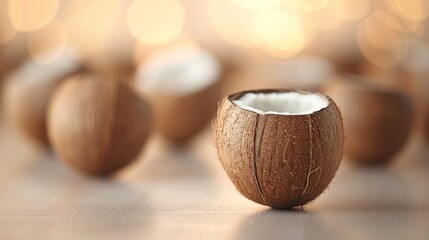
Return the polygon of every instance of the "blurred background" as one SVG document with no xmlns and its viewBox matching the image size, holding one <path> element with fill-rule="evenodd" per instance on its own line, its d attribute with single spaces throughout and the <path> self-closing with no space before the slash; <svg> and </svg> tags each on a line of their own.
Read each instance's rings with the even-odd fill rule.
<svg viewBox="0 0 429 240">
<path fill-rule="evenodd" d="M 197 46 L 211 53 L 223 67 L 222 95 L 245 89 L 278 87 L 322 90 L 334 78 L 345 73 L 373 77 L 366 79 L 385 88 L 398 90 L 410 96 L 418 110 L 418 120 L 423 118 L 428 86 L 429 66 L 429 0 L 361 0 L 357 1 L 337 0 L 204 0 L 200 1 L 186 0 L 107 0 L 2 0 L 0 4 L 0 70 L 1 84 L 25 62 L 29 61 L 39 65 L 48 65 L 61 57 L 69 49 L 79 53 L 80 58 L 90 70 L 124 79 L 131 79 L 140 65 L 144 65 L 147 58 L 165 49 L 184 44 Z"/>
<path fill-rule="evenodd" d="M 125 75 L 134 69 L 150 53 L 171 45 L 183 43 L 197 44 L 211 51 L 226 65 L 235 69 L 247 66 L 261 66 L 266 61 L 275 61 L 292 58 L 302 55 L 311 55 L 330 60 L 339 70 L 352 72 L 365 71 L 369 74 L 384 76 L 401 68 L 416 72 L 428 71 L 428 51 L 429 32 L 428 28 L 429 0 L 362 0 L 358 1 L 334 0 L 207 0 L 200 1 L 186 0 L 133 0 L 1 0 L 0 7 L 0 73 L 4 76 L 11 72 L 25 60 L 30 59 L 39 64 L 48 64 L 61 55 L 66 48 L 71 47 L 78 50 L 93 67 L 102 71 L 109 71 L 113 69 L 120 74 Z M 55 54 L 40 57 L 41 51 L 56 48 Z"/>
<path fill-rule="evenodd" d="M 389 152 L 398 152 L 408 137 L 408 132 L 429 136 L 429 13 L 429 0 L 200 0 L 1 0 L 0 8 L 0 84 L 5 115 L 31 138 L 49 145 L 46 133 L 46 114 L 50 99 L 60 81 L 84 69 L 98 76 L 120 79 L 136 87 L 155 110 L 155 131 L 174 143 L 185 142 L 209 125 L 221 97 L 237 91 L 261 88 L 282 88 L 318 90 L 334 97 L 337 83 L 354 76 L 377 87 L 381 97 L 371 100 L 372 89 L 367 89 L 370 95 L 355 99 L 343 88 L 338 89 L 351 99 L 335 99 L 340 107 L 349 105 L 350 111 L 343 111 L 346 123 L 359 134 L 362 129 L 347 123 L 350 114 L 360 127 L 365 120 L 352 116 L 356 109 L 362 108 L 360 115 L 370 117 L 371 126 L 365 130 L 387 140 L 372 138 L 375 142 L 384 142 L 393 138 L 388 133 L 397 129 L 397 125 L 382 133 L 380 127 L 402 111 L 395 101 L 383 100 L 386 92 L 404 95 L 411 103 L 412 124 L 407 116 L 398 116 L 399 122 L 409 121 L 402 126 L 412 125 L 412 130 L 404 130 L 397 148 L 391 142 Z M 380 118 L 369 111 L 365 101 L 380 104 Z M 345 131 L 348 139 L 357 139 L 354 133 Z M 174 93 L 162 92 L 169 89 Z M 172 116 L 176 123 L 171 123 Z"/>
<path fill-rule="evenodd" d="M 353 75 L 363 76 L 363 80 L 379 87 L 379 92 L 399 92 L 411 100 L 413 111 L 413 132 L 429 134 L 429 98 L 427 92 L 429 88 L 429 0 L 200 0 L 19 0 L 1 0 L 0 5 L 0 73 L 2 91 L 13 122 L 18 122 L 27 134 L 39 141 L 47 143 L 45 120 L 46 110 L 57 83 L 42 80 L 64 78 L 79 71 L 81 65 L 91 72 L 123 80 L 139 87 L 141 80 L 165 78 L 169 81 L 159 83 L 165 88 L 182 89 L 185 93 L 175 93 L 170 99 L 163 94 L 161 89 L 151 89 L 142 94 L 150 100 L 155 95 L 150 103 L 156 110 L 155 119 L 157 131 L 173 142 L 188 140 L 209 123 L 214 114 L 217 101 L 227 94 L 242 90 L 261 88 L 284 88 L 317 90 L 330 93 L 330 87 Z M 392 115 L 402 111 L 393 103 L 385 103 L 382 96 L 378 101 L 382 109 L 393 105 Z M 360 107 L 369 96 L 361 99 L 338 101 L 340 107 L 349 102 L 358 103 L 353 109 Z M 374 119 L 371 126 L 376 129 L 392 116 L 383 112 L 384 120 Z M 209 89 L 212 79 L 219 84 L 222 93 Z M 184 118 L 172 125 L 170 116 Z M 12 87 L 6 88 L 7 82 L 11 82 Z M 400 137 L 405 143 L 406 135 Z M 370 115 L 362 110 L 361 115 Z M 189 90 L 201 85 L 200 89 Z M 199 121 L 190 125 L 195 118 Z M 67 64 L 77 65 L 70 68 Z M 201 96 L 195 96 L 197 91 Z"/>
</svg>

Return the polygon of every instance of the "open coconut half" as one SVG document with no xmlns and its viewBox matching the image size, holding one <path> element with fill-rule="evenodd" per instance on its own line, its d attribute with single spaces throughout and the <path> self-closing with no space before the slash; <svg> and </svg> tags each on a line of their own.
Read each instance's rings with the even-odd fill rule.
<svg viewBox="0 0 429 240">
<path fill-rule="evenodd" d="M 327 92 L 339 105 L 343 114 L 345 126 L 346 139 L 345 146 L 345 155 L 351 160 L 356 163 L 371 165 L 378 165 L 388 163 L 396 153 L 400 151 L 405 144 L 411 131 L 413 122 L 413 105 L 411 99 L 405 95 L 390 89 L 379 87 L 369 83 L 364 78 L 352 75 L 344 75 L 341 81 L 328 88 Z"/>
<path fill-rule="evenodd" d="M 137 86 L 143 94 L 151 103 L 154 109 L 155 117 L 155 127 L 157 131 L 166 138 L 174 142 L 182 142 L 187 140 L 198 132 L 209 123 L 216 110 L 217 102 L 219 98 L 219 86 L 221 75 L 221 68 L 219 62 L 209 53 L 192 45 L 183 45 L 164 50 L 148 57 L 146 61 L 140 66 L 135 78 Z"/>
<path fill-rule="evenodd" d="M 51 63 L 44 65 L 39 64 L 30 60 L 25 63 L 8 78 L 8 82 L 5 89 L 5 112 L 8 119 L 13 124 L 26 135 L 37 142 L 48 145 L 48 140 L 46 126 L 46 117 L 48 105 L 52 95 L 59 84 L 68 76 L 75 74 L 83 69 L 80 57 L 73 50 L 67 50 L 59 57 Z M 58 50 L 52 49 L 41 54 L 40 58 L 48 58 Z"/>
<path fill-rule="evenodd" d="M 219 106 L 215 126 L 216 145 L 221 163 L 231 180 L 242 194 L 255 202 L 277 208 L 288 208 L 304 205 L 319 196 L 326 188 L 334 176 L 341 162 L 344 140 L 342 118 L 337 106 L 329 97 L 313 92 L 298 92 L 282 90 L 258 90 L 236 93 L 224 98 Z"/>
</svg>

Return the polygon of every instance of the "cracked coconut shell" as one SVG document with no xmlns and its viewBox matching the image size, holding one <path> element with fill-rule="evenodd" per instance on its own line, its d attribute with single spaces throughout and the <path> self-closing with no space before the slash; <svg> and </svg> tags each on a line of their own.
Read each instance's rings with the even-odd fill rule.
<svg viewBox="0 0 429 240">
<path fill-rule="evenodd" d="M 240 92 L 224 98 L 220 103 L 214 127 L 216 145 L 220 161 L 229 177 L 242 195 L 255 202 L 275 208 L 290 208 L 304 205 L 313 200 L 325 190 L 333 178 L 341 162 L 344 141 L 343 126 L 341 115 L 334 101 L 327 96 L 328 106 L 310 114 L 300 115 L 261 114 L 241 108 L 233 102 L 248 92 Z M 260 90 L 249 92 L 256 93 L 287 92 L 279 90 Z M 307 94 L 314 94 L 306 92 L 301 92 Z"/>
<path fill-rule="evenodd" d="M 125 84 L 119 81 L 101 79 L 93 75 L 80 75 L 67 80 L 61 85 L 54 96 L 49 109 L 48 122 L 49 135 L 55 152 L 65 161 L 75 168 L 88 174 L 101 175 L 110 173 L 123 167 L 132 162 L 137 157 L 150 132 L 151 118 L 149 105 Z"/>
<path fill-rule="evenodd" d="M 367 83 L 363 82 L 356 78 L 337 83 L 329 88 L 328 93 L 338 104 L 342 112 L 344 120 L 346 137 L 344 153 L 348 160 L 358 164 L 369 165 L 380 165 L 387 164 L 395 154 L 399 152 L 405 144 L 411 131 L 413 122 L 413 107 L 411 99 L 405 95 L 398 92 L 377 87 Z"/>
</svg>

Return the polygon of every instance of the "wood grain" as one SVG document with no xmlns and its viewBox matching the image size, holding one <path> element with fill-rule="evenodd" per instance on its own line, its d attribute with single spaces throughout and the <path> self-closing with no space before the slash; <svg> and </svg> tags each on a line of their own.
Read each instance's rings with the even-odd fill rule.
<svg viewBox="0 0 429 240">
<path fill-rule="evenodd" d="M 429 146 L 416 136 L 396 160 L 397 164 L 389 168 L 362 169 L 343 164 L 329 189 L 310 205 L 301 210 L 287 211 L 278 211 L 253 203 L 239 194 L 230 182 L 217 159 L 209 129 L 199 136 L 184 149 L 175 149 L 156 136 L 151 139 L 137 162 L 111 179 L 88 178 L 68 168 L 51 153 L 40 150 L 1 123 L 0 130 L 0 239 L 93 239 L 97 238 L 114 239 L 324 239 L 429 239 Z"/>
</svg>

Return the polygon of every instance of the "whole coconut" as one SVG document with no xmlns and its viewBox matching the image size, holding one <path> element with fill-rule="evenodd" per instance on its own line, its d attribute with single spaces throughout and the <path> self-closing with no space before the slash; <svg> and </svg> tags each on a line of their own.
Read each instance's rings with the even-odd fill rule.
<svg viewBox="0 0 429 240">
<path fill-rule="evenodd" d="M 150 133 L 151 119 L 149 105 L 122 82 L 104 79 L 94 75 L 79 75 L 69 79 L 61 85 L 54 96 L 49 109 L 48 122 L 49 135 L 55 152 L 65 161 L 75 168 L 85 173 L 97 175 L 108 174 L 125 166 L 133 161 L 137 156 Z"/>
<path fill-rule="evenodd" d="M 65 78 L 78 72 L 83 69 L 82 65 L 77 55 L 71 52 L 65 52 L 63 55 L 51 63 L 45 65 L 41 65 L 30 60 L 23 65 L 8 78 L 4 96 L 4 104 L 5 114 L 8 120 L 18 129 L 27 136 L 35 141 L 44 145 L 49 145 L 46 127 L 46 116 L 49 103 L 52 95 L 56 88 Z"/>
<path fill-rule="evenodd" d="M 233 94 L 223 99 L 219 106 L 215 126 L 215 139 L 219 157 L 224 169 L 241 194 L 258 203 L 276 208 L 288 208 L 304 205 L 313 200 L 325 190 L 333 178 L 341 162 L 344 140 L 342 118 L 336 104 L 328 97 L 312 92 L 296 92 L 284 90 L 258 90 Z"/>
<path fill-rule="evenodd" d="M 413 120 L 413 107 L 411 99 L 405 95 L 394 91 L 376 87 L 365 82 L 356 77 L 349 76 L 350 79 L 340 82 L 329 88 L 328 93 L 338 104 L 342 112 L 344 118 L 346 139 L 345 146 L 345 155 L 352 161 L 356 163 L 368 165 L 378 165 L 388 163 L 396 153 L 398 153 L 405 144 L 411 131 Z"/>
</svg>

